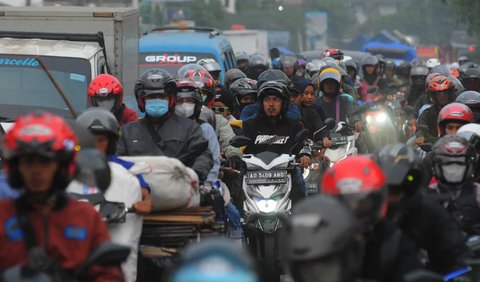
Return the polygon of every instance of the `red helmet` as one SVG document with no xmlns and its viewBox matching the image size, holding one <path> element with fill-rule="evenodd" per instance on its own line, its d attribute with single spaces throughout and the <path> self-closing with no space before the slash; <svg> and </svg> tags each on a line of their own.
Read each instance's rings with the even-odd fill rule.
<svg viewBox="0 0 480 282">
<path fill-rule="evenodd" d="M 427 90 L 429 92 L 438 92 L 442 91 L 453 90 L 454 86 L 451 80 L 447 77 L 440 75 L 431 78 L 428 83 Z"/>
<path fill-rule="evenodd" d="M 337 163 L 331 168 L 326 171 L 322 179 L 321 188 L 323 193 L 335 196 L 346 202 L 362 222 L 362 226 L 370 227 L 386 215 L 387 201 L 386 179 L 381 169 L 370 157 L 364 156 L 351 156 Z"/>
<path fill-rule="evenodd" d="M 434 77 L 442 75 L 440 73 L 434 72 L 429 74 L 428 74 L 425 80 L 425 90 L 428 91 L 428 87 L 430 80 L 432 80 Z"/>
<path fill-rule="evenodd" d="M 10 184 L 14 187 L 21 187 L 23 183 L 18 171 L 18 160 L 21 156 L 28 155 L 38 155 L 53 159 L 59 162 L 59 170 L 62 175 L 62 184 L 65 187 L 55 187 L 64 189 L 68 184 L 75 171 L 75 158 L 78 147 L 78 141 L 77 137 L 65 121 L 59 116 L 48 113 L 34 113 L 19 117 L 11 129 L 5 135 L 3 139 L 3 150 L 6 161 L 6 169 L 8 173 Z"/>
<path fill-rule="evenodd" d="M 443 107 L 439 114 L 437 123 L 439 128 L 439 132 L 440 136 L 444 136 L 446 134 L 445 127 L 447 123 L 458 123 L 463 125 L 468 123 L 472 123 L 474 119 L 473 113 L 469 107 L 463 104 L 454 102 Z"/>
<path fill-rule="evenodd" d="M 434 77 L 429 80 L 427 87 L 427 91 L 429 94 L 434 104 L 439 104 L 439 98 L 438 96 L 442 94 L 448 95 L 448 103 L 455 101 L 455 90 L 454 85 L 450 79 L 444 76 L 440 75 Z"/>
<path fill-rule="evenodd" d="M 336 48 L 329 48 L 331 49 L 327 49 L 322 52 L 322 56 L 325 57 L 331 57 L 337 60 L 342 60 L 344 55 L 344 53 L 340 50 Z"/>
<path fill-rule="evenodd" d="M 187 64 L 180 68 L 177 72 L 177 80 L 188 80 L 196 82 L 201 90 L 202 97 L 205 105 L 210 107 L 213 103 L 215 98 L 214 89 L 215 83 L 213 78 L 209 72 L 203 67 L 197 64 Z"/>
<path fill-rule="evenodd" d="M 106 98 L 111 98 L 112 95 L 115 99 L 111 109 L 110 110 L 117 109 L 123 101 L 123 88 L 121 84 L 117 78 L 109 74 L 100 74 L 91 81 L 88 88 L 88 102 L 90 106 L 101 106 L 102 101 Z"/>
<path fill-rule="evenodd" d="M 450 73 L 453 77 L 458 78 L 459 78 L 460 75 L 458 69 L 455 67 L 450 67 Z"/>
</svg>

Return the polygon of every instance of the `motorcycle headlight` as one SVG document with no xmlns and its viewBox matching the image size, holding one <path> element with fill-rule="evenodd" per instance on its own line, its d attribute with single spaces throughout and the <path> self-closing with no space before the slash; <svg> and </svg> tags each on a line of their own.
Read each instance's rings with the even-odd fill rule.
<svg viewBox="0 0 480 282">
<path fill-rule="evenodd" d="M 254 199 L 257 206 L 260 212 L 265 213 L 270 213 L 274 212 L 277 206 L 277 201 L 273 199 L 267 199 L 259 198 L 255 197 Z"/>
<path fill-rule="evenodd" d="M 372 116 L 371 115 L 367 115 L 366 117 L 366 121 L 367 123 L 371 123 L 372 119 Z"/>
<path fill-rule="evenodd" d="M 378 113 L 376 117 L 376 122 L 383 123 L 387 121 L 387 117 L 388 118 L 386 113 L 382 112 L 380 113 Z"/>
</svg>

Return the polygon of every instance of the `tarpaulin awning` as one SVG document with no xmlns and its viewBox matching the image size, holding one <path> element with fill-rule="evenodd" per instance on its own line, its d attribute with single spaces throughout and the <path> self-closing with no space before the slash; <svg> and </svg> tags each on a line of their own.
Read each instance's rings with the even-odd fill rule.
<svg viewBox="0 0 480 282">
<path fill-rule="evenodd" d="M 413 60 L 416 56 L 416 50 L 412 47 L 404 44 L 398 43 L 387 43 L 377 42 L 373 41 L 375 42 L 370 42 L 363 46 L 362 51 L 367 52 L 374 54 L 382 54 L 385 58 L 398 59 L 409 61 Z"/>
</svg>

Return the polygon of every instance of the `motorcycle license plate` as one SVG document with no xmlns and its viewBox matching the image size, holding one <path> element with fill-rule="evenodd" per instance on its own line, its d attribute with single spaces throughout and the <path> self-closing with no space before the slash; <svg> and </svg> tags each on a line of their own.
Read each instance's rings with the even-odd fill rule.
<svg viewBox="0 0 480 282">
<path fill-rule="evenodd" d="M 343 145 L 348 144 L 348 136 L 342 136 L 338 137 L 333 137 L 332 140 L 333 144 L 338 145 Z"/>
<path fill-rule="evenodd" d="M 252 172 L 247 172 L 246 180 L 247 184 L 253 185 L 264 184 L 279 184 L 286 183 L 287 181 L 287 175 L 286 171 L 250 171 Z"/>
</svg>

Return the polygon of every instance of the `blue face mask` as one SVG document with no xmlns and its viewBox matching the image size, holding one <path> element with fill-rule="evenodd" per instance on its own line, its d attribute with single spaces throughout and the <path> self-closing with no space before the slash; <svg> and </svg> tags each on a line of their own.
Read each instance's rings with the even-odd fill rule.
<svg viewBox="0 0 480 282">
<path fill-rule="evenodd" d="M 169 102 L 168 100 L 158 99 L 150 99 L 145 101 L 145 110 L 147 115 L 152 117 L 155 118 L 159 118 L 164 116 L 169 110 Z"/>
</svg>

